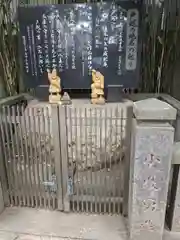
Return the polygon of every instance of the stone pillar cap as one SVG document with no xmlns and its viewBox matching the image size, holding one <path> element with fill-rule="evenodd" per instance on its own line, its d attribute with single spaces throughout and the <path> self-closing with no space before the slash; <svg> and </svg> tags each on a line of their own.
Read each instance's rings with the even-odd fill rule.
<svg viewBox="0 0 180 240">
<path fill-rule="evenodd" d="M 150 98 L 148 99 L 143 100 L 135 102 L 134 101 L 134 106 L 133 108 L 134 114 L 137 120 L 176 120 L 177 110 L 169 104 L 163 101 L 159 100 L 155 98 Z"/>
</svg>

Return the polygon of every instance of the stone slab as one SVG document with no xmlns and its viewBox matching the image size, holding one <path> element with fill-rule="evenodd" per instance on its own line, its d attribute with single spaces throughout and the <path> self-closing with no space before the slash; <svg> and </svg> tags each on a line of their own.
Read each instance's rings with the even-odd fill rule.
<svg viewBox="0 0 180 240">
<path fill-rule="evenodd" d="M 170 124 L 146 123 L 137 124 L 134 120 L 134 150 L 135 154 L 131 160 L 131 173 L 130 184 L 131 182 L 130 193 L 129 210 L 130 236 L 132 240 L 143 240 L 145 239 L 150 240 L 152 239 L 161 240 L 163 232 L 165 217 L 166 205 L 170 170 L 172 155 L 172 149 L 174 137 L 174 130 Z"/>
<path fill-rule="evenodd" d="M 0 240 L 97 240 L 93 238 L 93 239 L 76 238 L 69 238 L 69 237 L 67 238 L 61 237 L 47 236 L 43 235 L 39 236 L 37 235 L 21 234 L 16 235 L 16 234 L 4 232 L 2 233 L 0 233 Z M 127 240 L 127 238 L 126 234 L 122 234 L 119 238 L 119 240 Z"/>
<path fill-rule="evenodd" d="M 127 231 L 125 223 L 125 219 L 121 216 L 107 216 L 76 214 L 64 214 L 60 212 L 53 212 L 44 210 L 40 210 L 24 208 L 7 208 L 4 212 L 0 219 L 0 240 L 66 240 L 100 240 L 109 239 L 128 240 Z M 78 233 L 77 235 L 72 234 L 75 228 L 80 229 L 83 221 L 86 221 L 82 226 L 88 226 L 88 228 L 92 228 L 92 220 L 97 219 L 93 225 L 98 225 L 94 229 L 91 234 L 82 234 L 81 238 Z M 180 240 L 180 233 L 176 233 L 165 229 L 164 231 L 163 240 Z M 105 235 L 109 230 L 110 232 L 107 237 Z M 76 223 L 74 221 L 76 215 Z M 99 231 L 97 230 L 100 225 Z M 66 231 L 66 234 L 63 233 Z M 112 238 L 108 238 L 109 237 L 114 237 Z"/>
<path fill-rule="evenodd" d="M 17 239 L 15 240 L 64 240 L 64 238 L 57 237 L 47 236 L 40 236 L 30 235 L 26 235 L 22 234 L 24 235 L 19 235 Z M 72 238 L 70 239 L 69 237 L 69 240 L 74 240 Z"/>
<path fill-rule="evenodd" d="M 56 211 L 41 210 L 25 208 L 7 208 L 0 216 L 0 231 L 8 232 L 27 235 L 44 236 L 51 237 L 57 237 L 67 239 L 75 239 L 98 240 L 125 240 L 126 234 L 126 227 L 124 219 L 122 216 L 99 215 L 85 214 L 77 214 L 71 213 L 67 214 Z"/>
<path fill-rule="evenodd" d="M 163 236 L 163 240 L 179 240 L 180 238 L 180 233 L 175 232 L 171 231 L 169 231 L 169 230 L 165 228 Z"/>
<path fill-rule="evenodd" d="M 163 101 L 159 100 L 155 98 L 150 98 L 144 100 L 138 101 L 134 103 L 134 114 L 137 120 L 176 120 L 177 110 L 169 104 Z"/>
<path fill-rule="evenodd" d="M 14 233 L 8 232 L 0 232 L 0 240 L 16 240 L 18 237 L 18 235 Z"/>
</svg>

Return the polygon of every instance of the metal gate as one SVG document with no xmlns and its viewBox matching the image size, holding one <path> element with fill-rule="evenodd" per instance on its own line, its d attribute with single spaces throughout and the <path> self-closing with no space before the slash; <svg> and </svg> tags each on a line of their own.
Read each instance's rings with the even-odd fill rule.
<svg viewBox="0 0 180 240">
<path fill-rule="evenodd" d="M 23 106 L 6 106 L 2 108 L 0 125 L 1 137 L 1 151 L 2 153 L 4 166 L 6 170 L 6 177 L 1 170 L 1 175 L 4 176 L 2 183 L 4 190 L 6 204 L 15 205 L 37 207 L 42 207 L 57 208 L 57 177 L 55 163 L 54 145 L 51 131 L 52 127 L 50 119 L 50 112 L 48 107 L 34 107 L 26 108 Z"/>
<path fill-rule="evenodd" d="M 132 106 L 125 104 L 109 104 L 102 106 L 93 106 L 89 104 L 64 106 L 48 105 L 38 103 L 26 106 L 5 106 L 1 109 L 0 120 L 1 146 L 1 178 L 6 206 L 7 205 L 38 207 L 71 211 L 120 213 L 122 210 L 122 202 L 127 200 L 127 192 L 124 192 L 124 185 L 128 178 L 128 171 L 131 123 L 132 117 Z"/>
</svg>

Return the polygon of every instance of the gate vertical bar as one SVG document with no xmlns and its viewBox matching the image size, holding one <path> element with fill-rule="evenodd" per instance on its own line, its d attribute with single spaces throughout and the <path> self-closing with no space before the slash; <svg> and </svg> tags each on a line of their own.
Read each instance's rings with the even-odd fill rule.
<svg viewBox="0 0 180 240">
<path fill-rule="evenodd" d="M 120 148 L 123 148 L 122 143 L 122 136 L 123 132 L 122 129 L 122 125 L 120 125 L 120 130 L 119 127 L 119 122 L 121 123 L 122 116 L 120 115 L 120 119 L 119 118 L 119 111 L 120 113 L 121 115 L 121 113 L 120 109 L 118 109 L 118 106 L 116 106 L 114 114 L 115 118 L 115 121 L 113 123 L 115 126 L 115 142 L 118 148 L 119 146 L 118 142 L 120 141 Z M 119 201 L 116 202 L 114 199 L 113 204 L 112 212 L 115 214 L 117 211 L 118 215 L 119 213 L 118 209 L 119 211 L 118 205 L 119 207 Z M 115 164 L 118 164 L 118 157 L 120 160 L 120 162 L 122 161 L 121 156 L 120 154 L 116 153 L 115 156 Z M 115 199 L 116 195 L 116 183 L 114 187 L 113 185 L 113 196 Z M 116 173 L 115 178 L 118 176 L 118 173 Z M 120 187 L 121 190 L 121 188 L 122 182 L 119 187 Z M 120 191 L 118 190 L 117 192 L 119 193 Z M 121 168 L 121 164 L 120 163 L 120 168 Z M 120 169 L 119 169 L 120 172 L 122 170 Z M 120 137 L 119 139 L 119 135 L 120 133 Z M 117 210 L 116 208 L 117 206 Z M 120 151 L 121 153 L 121 150 Z"/>
<path fill-rule="evenodd" d="M 125 146 L 126 140 L 125 142 L 126 136 L 126 135 L 124 136 L 128 130 L 131 131 L 130 125 L 129 128 L 125 129 L 126 128 L 126 124 L 124 124 L 124 122 L 125 120 L 127 124 L 127 117 L 124 113 L 124 109 L 120 108 L 122 109 L 119 109 L 120 115 L 120 135 L 121 149 L 119 155 L 119 156 L 121 163 L 121 177 L 120 188 L 118 189 L 119 195 L 120 198 L 124 196 L 124 188 L 125 190 L 124 184 L 126 187 L 124 178 L 126 173 L 124 173 L 125 169 L 125 151 Z M 117 207 L 117 212 L 119 215 L 122 211 L 123 199 L 122 202 L 118 202 Z M 130 138 L 129 140 L 130 142 L 127 141 L 127 144 L 130 144 L 131 140 Z M 128 170 L 129 172 L 128 163 L 127 165 Z M 126 110 L 127 112 L 128 107 L 127 106 Z M 128 189 L 127 191 L 127 197 L 128 195 Z M 127 126 L 128 128 L 128 125 Z M 128 138 L 127 139 L 128 141 Z"/>
<path fill-rule="evenodd" d="M 32 188 L 33 194 L 33 198 L 34 206 L 37 207 L 38 207 L 38 197 L 37 184 L 38 186 L 37 179 L 36 167 L 37 163 L 36 157 L 37 158 L 36 148 L 36 144 L 34 144 L 35 142 L 36 134 L 35 127 L 36 123 L 34 119 L 34 107 L 32 107 L 30 112 L 30 126 L 32 129 L 33 133 L 34 133 L 30 139 L 31 151 L 30 150 L 32 158 L 31 161 L 32 161 L 31 164 L 32 169 L 33 185 L 33 190 Z"/>
<path fill-rule="evenodd" d="M 27 114 L 25 114 L 26 133 L 27 146 L 28 158 L 26 159 L 28 168 L 27 167 L 28 174 L 28 178 L 29 192 L 29 196 L 31 204 L 30 205 L 31 207 L 35 207 L 34 202 L 34 183 L 33 164 L 34 166 L 33 159 L 33 155 L 32 146 L 33 148 L 32 141 L 32 130 L 30 128 L 32 127 L 31 123 L 32 124 L 31 120 L 32 116 L 31 115 L 31 110 L 33 109 L 28 108 L 27 110 Z M 23 113 L 23 109 L 21 107 L 21 114 Z M 24 163 L 22 166 L 23 167 Z"/>
<path fill-rule="evenodd" d="M 80 156 L 80 161 L 82 164 L 83 160 L 83 147 L 82 149 L 84 136 L 83 127 L 82 128 L 83 124 L 84 110 L 84 108 L 82 112 L 82 108 L 79 108 L 79 117 L 80 117 L 78 122 L 78 126 L 81 126 L 77 128 L 79 128 L 79 132 L 80 140 L 79 138 L 81 150 L 80 154 L 79 158 Z M 83 194 L 82 187 L 84 187 L 84 177 L 80 172 L 80 177 L 79 175 L 80 181 L 79 179 L 80 183 L 80 196 L 81 202 L 80 206 L 82 207 L 80 209 L 83 213 L 84 209 L 84 203 Z"/>
<path fill-rule="evenodd" d="M 3 134 L 4 134 L 1 127 L 2 127 L 2 120 L 0 117 L 0 134 L 1 132 L 0 139 L 0 181 L 3 191 L 4 202 L 8 207 L 9 203 L 8 188 L 8 176 L 5 162 L 6 160 L 3 147 Z"/>
<path fill-rule="evenodd" d="M 30 206 L 29 195 L 28 177 L 28 173 L 27 156 L 27 152 L 26 143 L 23 141 L 26 141 L 26 134 L 23 132 L 22 127 L 22 125 L 24 129 L 25 125 L 24 120 L 24 116 L 25 115 L 21 116 L 21 112 L 23 112 L 23 107 L 21 106 L 17 106 L 15 107 L 15 111 L 17 114 L 17 120 L 19 123 L 19 127 L 18 125 L 15 129 L 15 134 L 17 141 L 17 148 L 19 149 L 21 158 L 20 171 L 19 181 L 22 187 L 21 186 L 22 204 L 24 206 Z M 20 177 L 23 176 L 23 169 L 24 171 L 24 177 Z"/>
<path fill-rule="evenodd" d="M 96 184 L 98 187 L 96 188 L 95 189 L 94 194 L 95 200 L 94 198 L 95 204 L 95 213 L 99 212 L 98 211 L 98 188 L 99 188 L 97 179 L 97 173 L 98 172 L 94 171 L 94 185 L 93 183 L 94 187 Z M 94 111 L 95 111 L 94 114 L 94 134 L 95 136 L 94 143 L 97 148 L 98 145 L 97 141 L 98 139 L 98 130 L 97 132 L 98 121 L 97 108 L 95 108 Z M 94 159 L 94 165 L 96 165 L 98 161 L 98 157 L 96 152 Z"/>
<path fill-rule="evenodd" d="M 85 142 L 86 140 L 85 145 L 85 166 L 86 168 L 90 165 L 88 165 L 89 161 L 88 159 L 89 155 L 88 144 L 88 138 L 89 126 L 89 122 L 87 118 L 87 109 L 85 106 L 84 121 L 84 125 L 82 126 L 85 126 Z M 89 184 L 89 179 L 88 174 L 87 174 L 85 182 L 86 182 L 85 193 L 86 193 L 85 198 L 86 196 L 85 201 L 85 211 L 88 212 L 88 189 L 87 185 Z"/>
<path fill-rule="evenodd" d="M 61 156 L 62 164 L 62 181 L 63 203 L 64 211 L 69 212 L 70 210 L 70 203 L 68 193 L 68 178 L 69 180 L 68 173 L 68 143 L 67 134 L 66 115 L 66 107 L 64 106 L 59 106 L 59 123 L 60 141 Z"/>
<path fill-rule="evenodd" d="M 68 144 L 70 144 L 68 155 L 68 159 L 71 155 L 71 159 L 73 165 L 73 162 L 75 151 L 72 145 L 73 141 L 73 136 L 72 138 L 74 131 L 74 118 L 72 121 L 72 112 L 71 108 L 66 108 L 67 125 L 67 135 L 69 132 L 68 139 L 69 137 L 68 142 Z M 75 202 L 73 198 L 71 204 L 71 206 L 73 213 L 75 210 Z M 73 182 L 73 188 L 74 186 L 74 175 L 72 180 Z"/>
<path fill-rule="evenodd" d="M 41 131 L 42 131 L 41 128 L 41 123 L 42 119 L 41 117 L 42 113 L 42 109 L 40 108 L 38 109 L 37 110 L 37 132 L 38 140 L 37 144 L 38 148 L 37 148 L 39 156 L 39 160 L 38 158 L 39 164 L 39 170 L 40 182 L 40 186 L 42 181 L 43 183 L 44 179 L 44 171 L 43 162 L 43 158 L 42 151 L 43 153 L 42 145 L 41 140 L 42 142 Z M 45 193 L 43 188 L 42 190 L 42 186 L 40 190 L 41 195 L 40 200 L 40 207 L 44 207 L 45 205 Z"/>
<path fill-rule="evenodd" d="M 104 120 L 102 114 L 103 110 L 101 109 L 99 109 L 99 116 L 101 124 L 101 126 L 99 123 L 100 128 L 99 126 L 99 136 L 100 134 L 99 138 L 100 154 L 100 160 L 101 158 L 104 162 L 104 156 L 102 159 L 102 130 L 104 126 Z M 103 205 L 103 188 L 101 187 L 99 188 L 100 190 L 99 197 L 100 195 L 99 209 L 100 213 L 102 213 Z M 102 186 L 103 180 L 102 174 L 100 174 L 98 175 L 99 181 L 99 186 Z"/>
<path fill-rule="evenodd" d="M 6 152 L 6 156 L 5 160 L 7 164 L 7 170 L 9 173 L 9 188 L 10 204 L 14 205 L 12 204 L 14 204 L 14 200 L 13 195 L 14 194 L 13 189 L 13 174 L 12 169 L 10 163 L 12 162 L 11 157 L 11 149 L 9 145 L 10 145 L 10 141 L 8 131 L 8 125 L 9 127 L 8 122 L 7 111 L 7 107 L 3 106 L 3 113 L 2 111 L 3 118 L 4 122 L 3 120 L 4 127 L 3 127 L 5 131 L 4 132 L 5 139 L 3 140 L 5 140 L 4 144 L 5 142 L 4 151 Z"/>
<path fill-rule="evenodd" d="M 47 154 L 46 152 L 43 156 L 43 181 L 48 181 L 47 168 Z M 42 127 L 42 131 L 45 133 L 47 132 L 46 125 L 46 119 L 45 114 L 46 114 L 44 106 L 42 109 L 41 107 L 41 118 L 43 122 Z M 48 192 L 46 191 L 44 191 L 44 207 L 46 208 L 48 207 L 48 203 L 49 199 Z M 46 135 L 47 134 L 43 134 L 42 137 L 44 144 L 45 148 L 44 152 L 45 151 L 47 150 L 47 146 Z M 57 122 L 57 119 L 56 120 Z"/>
<path fill-rule="evenodd" d="M 35 134 L 34 135 L 34 141 L 36 144 L 34 145 L 34 149 L 35 159 L 34 157 L 35 164 L 34 169 L 35 167 L 36 179 L 36 186 L 35 188 L 37 200 L 36 198 L 36 207 L 38 206 L 42 206 L 41 202 L 42 200 L 41 186 L 40 183 L 41 182 L 40 171 L 38 153 L 38 139 L 37 135 L 38 129 L 37 131 L 38 125 L 37 127 L 36 113 L 36 109 L 34 108 L 32 108 L 32 118 L 33 126 L 33 130 Z"/>
<path fill-rule="evenodd" d="M 14 195 L 13 193 L 14 197 L 14 202 L 17 207 L 18 204 L 20 195 L 19 193 L 19 189 L 18 189 L 19 187 L 17 183 L 17 173 L 19 162 L 17 160 L 15 152 L 15 147 L 14 134 L 12 129 L 13 124 L 15 124 L 15 122 L 12 124 L 12 123 L 13 117 L 11 116 L 12 112 L 12 107 L 8 106 L 7 107 L 7 112 L 8 120 L 12 125 L 11 125 L 9 129 L 9 139 L 8 139 L 11 143 L 11 147 L 12 153 L 11 158 L 12 156 L 11 162 L 12 160 L 11 168 L 12 166 L 14 177 L 13 175 L 14 183 Z"/>
<path fill-rule="evenodd" d="M 125 147 L 125 153 L 124 177 L 123 197 L 123 215 L 128 215 L 128 205 L 129 191 L 129 187 L 130 167 L 130 162 L 131 154 L 130 156 L 131 150 L 131 134 L 132 128 L 133 110 L 133 106 L 132 105 L 128 107 L 127 106 L 126 120 L 125 133 L 126 131 L 125 139 L 125 143 L 124 141 Z M 123 117 L 123 121 L 125 121 L 124 119 Z M 121 133 L 122 135 L 122 130 Z M 122 119 L 122 116 L 121 117 Z"/>
<path fill-rule="evenodd" d="M 51 109 L 52 111 L 52 126 L 53 140 L 54 148 L 55 166 L 55 172 L 57 179 L 57 195 L 58 209 L 60 210 L 64 210 L 63 208 L 63 204 L 62 193 L 63 195 L 62 188 L 62 176 L 61 178 L 62 172 L 61 160 L 60 143 L 60 131 L 59 117 L 58 115 L 59 109 L 57 105 L 52 105 Z M 63 141 L 65 140 L 63 139 L 62 139 Z M 63 127 L 64 129 L 64 126 Z"/>
<path fill-rule="evenodd" d="M 75 150 L 75 154 L 76 168 L 75 182 L 76 188 L 76 193 L 77 197 L 76 204 L 76 209 L 78 213 L 80 209 L 79 208 L 79 188 L 80 190 L 79 181 L 79 169 L 78 152 L 79 145 L 78 132 L 78 112 L 76 107 L 74 108 L 73 109 L 73 113 L 74 123 L 75 131 L 74 129 L 75 139 L 75 146 L 76 146 Z"/>
<path fill-rule="evenodd" d="M 18 130 L 17 130 L 19 127 L 17 123 L 18 122 L 16 116 L 17 111 L 16 110 L 17 106 L 13 106 L 11 107 L 12 111 L 12 120 L 14 123 L 14 135 L 15 139 L 13 144 L 15 148 L 16 157 L 15 155 L 14 157 L 16 161 L 15 166 L 16 164 L 16 170 L 14 171 L 17 171 L 16 180 L 18 188 L 18 192 L 19 206 L 23 205 L 23 185 L 21 180 L 19 176 L 19 175 L 22 176 L 22 169 L 21 165 L 22 159 L 20 152 L 20 149 L 18 135 Z M 18 173 L 17 168 L 19 171 Z M 18 168 L 17 167 L 18 165 Z"/>
</svg>

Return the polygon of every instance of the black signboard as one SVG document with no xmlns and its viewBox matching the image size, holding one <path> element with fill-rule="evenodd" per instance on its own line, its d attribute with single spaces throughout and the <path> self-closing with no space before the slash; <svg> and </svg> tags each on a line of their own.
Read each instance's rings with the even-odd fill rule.
<svg viewBox="0 0 180 240">
<path fill-rule="evenodd" d="M 27 87 L 32 88 L 42 85 L 48 85 L 47 73 L 47 69 L 51 69 L 56 68 L 62 80 L 62 86 L 67 89 L 89 89 L 91 84 L 91 70 L 94 69 L 98 70 L 105 75 L 105 85 L 121 85 L 126 88 L 133 88 L 137 87 L 139 76 L 140 52 L 139 24 L 140 20 L 139 10 L 139 6 L 133 2 L 128 0 L 117 3 L 106 2 L 100 3 L 70 4 L 19 7 L 19 18 L 23 61 L 24 65 L 24 79 Z"/>
</svg>

